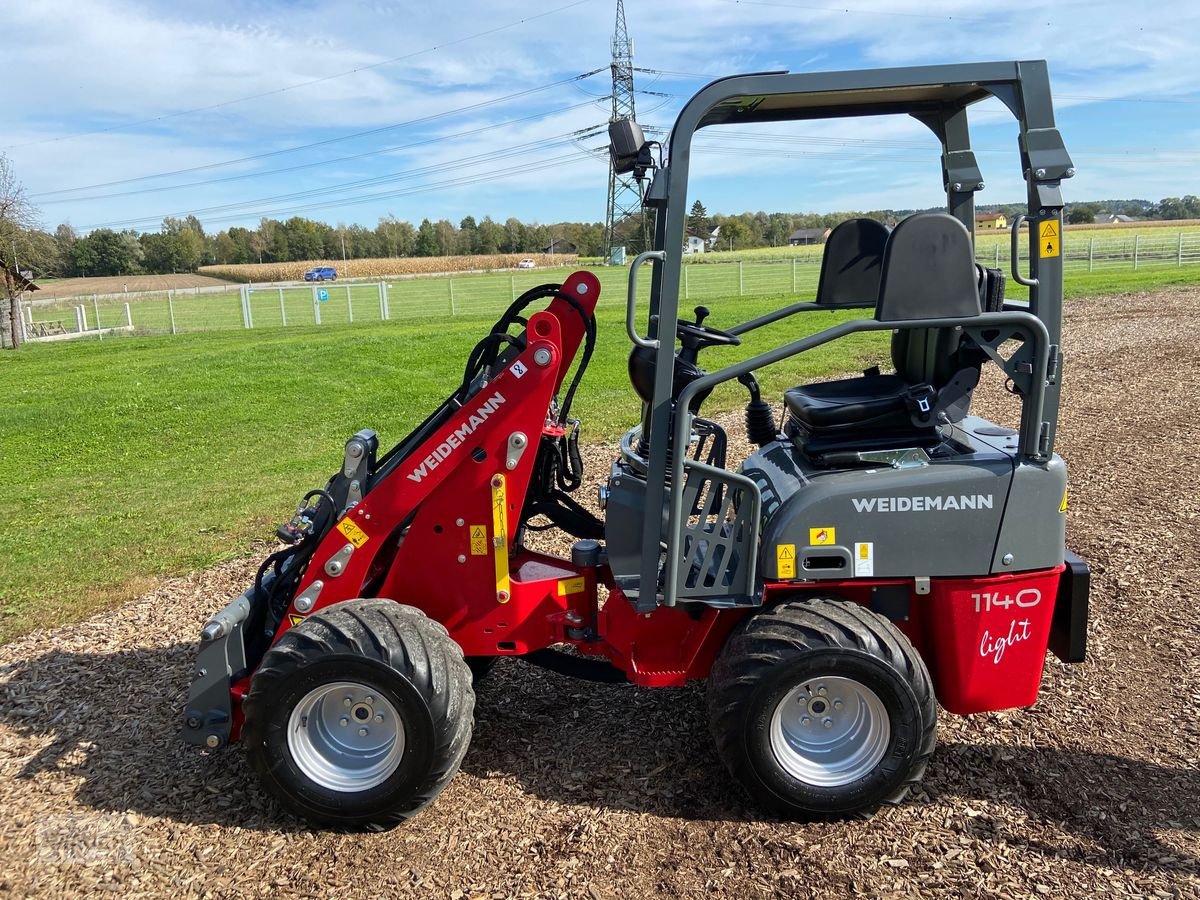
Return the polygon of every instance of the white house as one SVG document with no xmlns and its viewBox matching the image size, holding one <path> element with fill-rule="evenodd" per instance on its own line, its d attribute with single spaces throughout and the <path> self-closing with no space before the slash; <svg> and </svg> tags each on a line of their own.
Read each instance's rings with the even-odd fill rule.
<svg viewBox="0 0 1200 900">
<path fill-rule="evenodd" d="M 698 236 L 689 234 L 686 237 L 683 251 L 685 254 L 704 253 L 706 249 L 706 240 Z"/>
</svg>

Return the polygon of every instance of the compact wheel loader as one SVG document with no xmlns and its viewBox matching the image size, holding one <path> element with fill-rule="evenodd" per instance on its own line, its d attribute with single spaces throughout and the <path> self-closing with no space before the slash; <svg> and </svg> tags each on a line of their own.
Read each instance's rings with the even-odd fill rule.
<svg viewBox="0 0 1200 900">
<path fill-rule="evenodd" d="M 750 74 L 715 81 L 688 101 L 658 156 L 632 121 L 610 127 L 613 165 L 643 180 L 657 248 L 632 260 L 627 301 L 630 381 L 642 401 L 642 419 L 624 437 L 601 491 L 602 521 L 571 497 L 583 475 L 572 403 L 595 347 L 599 281 L 585 270 L 525 293 L 470 353 L 459 387 L 408 436 L 384 453 L 373 430 L 349 438 L 339 472 L 305 497 L 249 589 L 205 624 L 185 717 L 184 738 L 207 749 L 242 741 L 263 784 L 291 811 L 317 824 L 379 828 L 397 824 L 430 803 L 459 768 L 472 735 L 476 681 L 503 655 L 587 679 L 668 688 L 707 678 L 707 706 L 719 757 L 754 800 L 774 815 L 799 818 L 846 816 L 898 801 L 919 781 L 934 750 L 938 705 L 956 715 L 1027 706 L 1037 699 L 1047 649 L 1070 663 L 1084 659 L 1089 569 L 1065 547 L 1066 470 L 1054 447 L 1062 371 L 1062 180 L 1075 174 L 1053 118 L 1046 64 L 1025 61 L 807 74 Z M 891 227 L 861 219 L 843 222 L 828 237 L 816 299 L 722 328 L 678 315 L 692 137 L 702 128 L 753 123 L 906 113 L 928 126 L 941 142 L 947 212 L 914 215 Z M 1012 226 L 1012 277 L 1029 288 L 1028 303 L 1004 300 L 1004 273 L 976 265 L 973 250 L 974 195 L 984 184 L 969 140 L 968 109 L 994 97 L 1016 117 L 1029 208 Z M 890 333 L 893 370 L 798 386 L 765 399 L 754 372 L 862 331 Z M 715 386 L 737 380 L 748 392 L 745 428 L 754 453 L 731 461 L 726 431 L 700 413 Z M 971 397 L 983 367 L 999 367 L 1020 408 L 1019 428 L 1003 427 L 970 414 Z M 797 339 L 721 367 L 720 348 L 753 341 L 757 328 L 786 319 L 797 323 Z M 550 526 L 576 539 L 566 559 L 526 547 L 527 532 Z M 806 335 L 803 314 L 834 309 L 863 310 L 863 315 Z M 637 309 L 639 270 L 652 262 L 648 312 Z M 1029 274 L 1020 273 L 1017 247 L 1027 224 Z"/>
</svg>

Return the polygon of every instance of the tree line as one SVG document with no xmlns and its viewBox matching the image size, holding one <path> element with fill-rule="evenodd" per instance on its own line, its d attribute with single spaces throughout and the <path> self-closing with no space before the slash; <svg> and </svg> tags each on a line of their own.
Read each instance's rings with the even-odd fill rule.
<svg viewBox="0 0 1200 900">
<path fill-rule="evenodd" d="M 418 226 L 390 215 L 380 219 L 374 229 L 358 224 L 335 226 L 298 216 L 283 220 L 263 218 L 255 228 L 233 227 L 210 234 L 195 216 L 164 219 L 158 232 L 117 231 L 100 227 L 82 236 L 67 222 L 50 232 L 35 227 L 36 215 L 22 195 L 23 215 L 0 222 L 0 235 L 9 235 L 0 249 L 0 264 L 13 248 L 20 267 L 39 277 L 104 276 L 143 273 L 158 274 L 192 272 L 202 265 L 423 256 L 440 256 L 509 253 L 536 254 L 554 246 L 555 251 L 598 257 L 606 252 L 602 223 L 563 222 L 549 225 L 524 223 L 513 216 L 500 223 L 485 215 L 480 221 L 469 215 L 458 221 L 423 219 Z M 918 210 L 885 209 L 828 213 L 747 212 L 735 215 L 710 214 L 698 200 L 689 209 L 687 232 L 707 239 L 719 227 L 708 248 L 714 252 L 786 245 L 796 229 L 826 229 L 850 217 L 866 216 L 891 224 Z M 1142 200 L 1093 201 L 1071 205 L 1066 211 L 1070 222 L 1090 222 L 1099 211 L 1148 219 L 1200 218 L 1200 197 L 1188 195 L 1154 202 Z M 633 253 L 641 251 L 641 221 L 630 218 L 616 225 L 616 241 Z M 981 205 L 978 210 L 1013 215 L 1025 211 L 1022 204 Z M 18 187 L 6 165 L 0 167 L 11 183 L 10 194 Z"/>
<path fill-rule="evenodd" d="M 603 226 L 599 223 L 526 224 L 513 217 L 500 224 L 487 217 L 478 222 L 471 216 L 464 217 L 457 226 L 447 220 L 433 222 L 426 218 L 417 226 L 391 216 L 382 218 L 374 229 L 359 224 L 334 226 L 298 216 L 283 221 L 264 217 L 256 228 L 233 227 L 209 234 L 195 216 L 165 218 L 158 232 L 116 231 L 101 227 L 81 236 L 67 222 L 58 226 L 53 233 L 35 230 L 26 235 L 24 260 L 39 274 L 52 274 L 60 277 L 192 272 L 202 265 L 423 256 L 439 256 L 508 253 L 541 253 L 554 242 L 558 253 L 567 243 L 583 256 L 603 254 Z"/>
<path fill-rule="evenodd" d="M 568 245 L 584 256 L 603 256 L 605 249 L 602 223 L 527 224 L 512 216 L 503 223 L 466 216 L 456 225 L 445 219 L 434 222 L 426 218 L 417 226 L 392 216 L 383 217 L 373 229 L 359 224 L 334 226 L 298 216 L 286 220 L 262 219 L 256 228 L 234 227 L 209 234 L 194 216 L 164 219 L 158 232 L 115 231 L 101 228 L 82 236 L 65 222 L 52 233 L 26 227 L 23 259 L 37 274 L 63 277 L 192 272 L 202 265 L 314 260 L 541 252 L 554 242 L 558 252 L 570 252 Z M 918 210 L 879 210 L 826 213 L 747 212 L 735 215 L 709 214 L 697 200 L 688 218 L 688 232 L 706 238 L 716 226 L 720 229 L 710 248 L 715 251 L 784 246 L 796 229 L 829 228 L 850 217 L 864 216 L 891 224 Z M 1106 212 L 1148 219 L 1200 219 L 1200 198 L 1189 195 L 1158 201 L 1095 201 L 1068 206 L 1069 222 L 1091 222 L 1097 213 Z M 636 253 L 641 232 L 635 222 L 618 222 L 617 237 Z M 1020 203 L 980 207 L 981 211 L 1015 214 L 1025 211 Z"/>
</svg>

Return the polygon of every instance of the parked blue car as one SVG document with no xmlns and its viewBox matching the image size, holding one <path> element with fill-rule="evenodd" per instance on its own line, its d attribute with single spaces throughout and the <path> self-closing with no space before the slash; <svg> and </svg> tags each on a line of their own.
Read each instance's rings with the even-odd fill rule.
<svg viewBox="0 0 1200 900">
<path fill-rule="evenodd" d="M 337 277 L 337 273 L 335 268 L 331 266 L 324 266 L 311 269 L 304 273 L 304 280 L 308 282 L 318 281 L 319 282 L 329 280 L 336 281 Z"/>
</svg>

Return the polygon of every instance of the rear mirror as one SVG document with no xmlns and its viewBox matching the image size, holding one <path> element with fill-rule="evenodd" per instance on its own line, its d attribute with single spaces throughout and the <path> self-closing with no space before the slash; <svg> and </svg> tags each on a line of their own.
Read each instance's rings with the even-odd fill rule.
<svg viewBox="0 0 1200 900">
<path fill-rule="evenodd" d="M 641 127 L 634 120 L 620 120 L 609 123 L 610 153 L 614 168 L 617 173 L 624 174 L 637 171 L 639 177 L 652 162 Z"/>
</svg>

